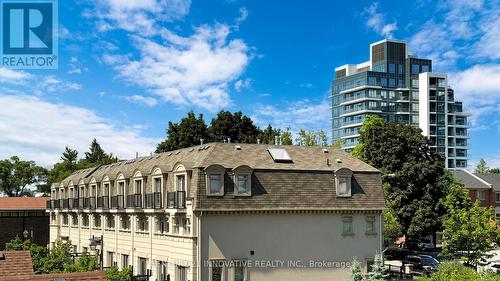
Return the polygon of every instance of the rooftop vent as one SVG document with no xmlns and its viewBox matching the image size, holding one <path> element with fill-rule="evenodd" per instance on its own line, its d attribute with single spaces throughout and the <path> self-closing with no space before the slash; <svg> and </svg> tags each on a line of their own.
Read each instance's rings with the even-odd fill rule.
<svg viewBox="0 0 500 281">
<path fill-rule="evenodd" d="M 330 151 L 328 149 L 324 148 L 322 149 L 323 153 L 327 153 Z"/>
<path fill-rule="evenodd" d="M 237 150 L 241 150 L 241 146 L 240 145 L 236 145 L 235 148 Z"/>
<path fill-rule="evenodd" d="M 268 150 L 270 154 L 274 161 L 274 162 L 281 163 L 293 163 L 293 162 L 288 153 L 285 149 L 281 148 L 268 148 Z"/>
<path fill-rule="evenodd" d="M 340 159 L 336 159 L 337 164 L 338 163 L 342 163 L 342 160 Z"/>
</svg>

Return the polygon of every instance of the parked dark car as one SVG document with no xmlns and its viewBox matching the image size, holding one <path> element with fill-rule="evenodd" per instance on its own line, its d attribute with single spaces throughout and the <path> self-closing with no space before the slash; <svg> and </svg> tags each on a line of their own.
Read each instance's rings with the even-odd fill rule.
<svg viewBox="0 0 500 281">
<path fill-rule="evenodd" d="M 406 259 L 407 256 L 413 254 L 413 252 L 403 248 L 395 247 L 393 248 L 388 248 L 384 253 L 384 258 L 387 260 L 402 260 Z"/>
<path fill-rule="evenodd" d="M 439 261 L 432 257 L 433 256 L 425 255 L 410 255 L 406 257 L 406 259 L 402 262 L 405 264 L 411 264 L 413 267 L 413 271 L 425 274 L 431 271 L 432 271 L 436 270 L 439 265 Z"/>
</svg>

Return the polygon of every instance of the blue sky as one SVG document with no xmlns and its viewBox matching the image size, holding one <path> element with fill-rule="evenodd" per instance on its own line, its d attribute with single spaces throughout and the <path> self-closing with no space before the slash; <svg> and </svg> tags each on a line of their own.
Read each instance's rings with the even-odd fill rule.
<svg viewBox="0 0 500 281">
<path fill-rule="evenodd" d="M 418 56 L 433 59 L 435 72 L 447 72 L 458 97 L 473 114 L 471 136 L 473 165 L 482 156 L 493 166 L 500 166 L 500 1 L 457 0 L 453 1 L 246 1 L 241 0 L 199 1 L 167 0 L 79 0 L 75 1 L 59 1 L 59 69 L 30 71 L 0 69 L 0 159 L 18 155 L 47 166 L 55 162 L 66 145 L 85 152 L 92 137 L 97 137 L 105 149 L 123 158 L 133 158 L 136 152 L 148 155 L 165 135 L 167 121 L 177 121 L 190 110 L 204 114 L 207 124 L 218 110 L 242 111 L 253 118 L 259 126 L 272 125 L 284 128 L 289 126 L 295 131 L 301 128 L 330 131 L 329 90 L 334 67 L 348 63 L 358 63 L 368 60 L 370 43 L 386 38 L 408 40 L 412 52 Z"/>
</svg>

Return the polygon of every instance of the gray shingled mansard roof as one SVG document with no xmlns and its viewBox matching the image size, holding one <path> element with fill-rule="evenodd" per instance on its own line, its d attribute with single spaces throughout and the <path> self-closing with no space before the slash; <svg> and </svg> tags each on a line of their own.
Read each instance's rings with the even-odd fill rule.
<svg viewBox="0 0 500 281">
<path fill-rule="evenodd" d="M 230 184 L 231 180 L 225 181 L 226 196 L 220 197 L 206 196 L 206 188 L 197 188 L 195 208 L 210 210 L 289 209 L 385 209 L 383 190 L 379 171 L 373 167 L 339 149 L 316 147 L 292 146 L 279 146 L 259 144 L 210 143 L 197 146 L 102 166 L 78 171 L 71 175 L 62 182 L 65 187 L 71 181 L 76 185 L 82 178 L 86 183 L 93 177 L 99 182 L 106 176 L 113 180 L 119 173 L 123 173 L 126 178 L 132 176 L 137 169 L 144 175 L 150 174 L 155 167 L 160 167 L 163 173 L 172 171 L 177 164 L 181 163 L 188 169 L 204 168 L 214 164 L 221 165 L 227 169 L 232 169 L 242 165 L 246 165 L 252 168 L 254 172 L 251 197 L 237 197 L 233 195 L 233 188 Z M 347 168 L 353 171 L 352 198 L 337 198 L 336 193 L 335 182 L 333 173 L 341 168 Z M 278 163 L 274 161 L 267 149 L 273 147 L 286 149 L 293 163 Z M 200 186 L 206 184 L 203 176 L 198 182 Z"/>
<path fill-rule="evenodd" d="M 479 177 L 490 184 L 491 184 L 492 188 L 496 190 L 500 190 L 500 174 L 485 174 L 475 173 L 474 175 L 478 176 Z"/>
<path fill-rule="evenodd" d="M 451 170 L 450 172 L 452 173 L 454 177 L 463 183 L 466 188 L 471 189 L 489 189 L 492 187 L 491 182 L 487 179 L 489 175 L 473 173 L 469 172 L 465 170 Z M 500 183 L 500 175 L 498 175 L 498 182 L 496 183 Z M 500 184 L 498 184 L 496 188 L 500 188 Z"/>
</svg>

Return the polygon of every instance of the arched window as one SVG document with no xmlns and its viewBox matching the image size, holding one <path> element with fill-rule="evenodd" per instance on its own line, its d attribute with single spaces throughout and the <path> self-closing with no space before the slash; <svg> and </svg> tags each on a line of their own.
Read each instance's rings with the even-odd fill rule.
<svg viewBox="0 0 500 281">
<path fill-rule="evenodd" d="M 346 168 L 341 168 L 334 172 L 335 176 L 335 180 L 336 190 L 337 197 L 351 197 L 351 184 L 353 172 L 350 169 Z"/>
<path fill-rule="evenodd" d="M 251 196 L 252 176 L 253 171 L 252 170 L 249 166 L 244 165 L 236 167 L 233 170 L 234 179 L 233 177 L 234 185 L 234 194 L 238 196 Z"/>
<path fill-rule="evenodd" d="M 207 195 L 212 196 L 223 196 L 224 194 L 224 181 L 225 169 L 223 166 L 219 165 L 211 165 L 205 168 L 207 187 Z"/>
</svg>

